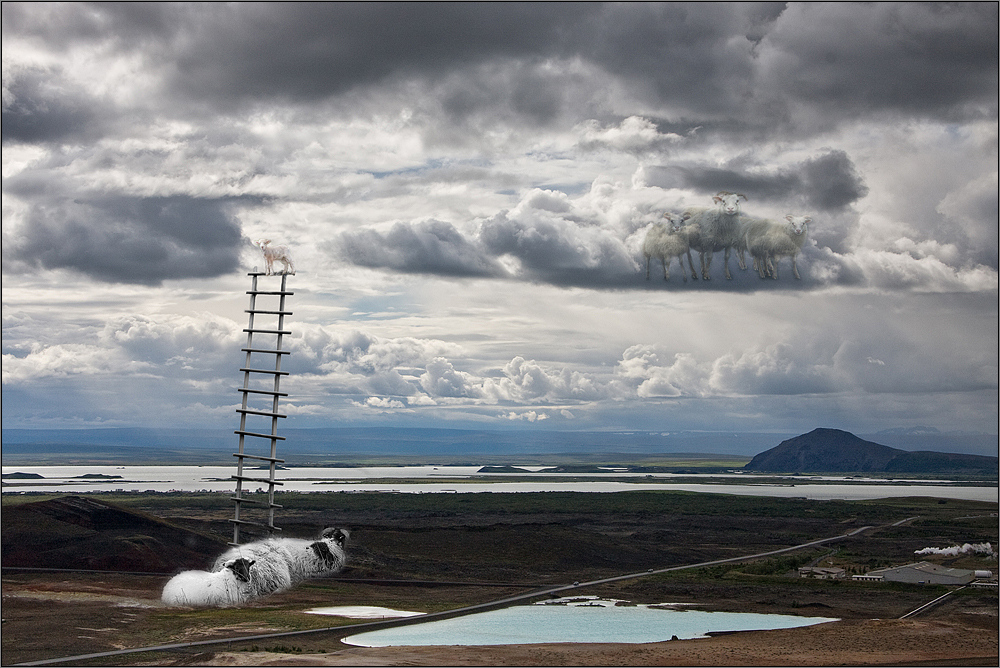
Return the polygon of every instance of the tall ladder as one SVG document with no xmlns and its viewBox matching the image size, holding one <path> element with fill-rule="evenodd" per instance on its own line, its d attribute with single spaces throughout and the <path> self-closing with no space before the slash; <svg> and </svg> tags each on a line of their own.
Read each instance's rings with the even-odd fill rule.
<svg viewBox="0 0 1000 668">
<path fill-rule="evenodd" d="M 292 333 L 284 329 L 284 317 L 293 313 L 285 310 L 286 297 L 295 293 L 286 290 L 287 274 L 281 274 L 280 290 L 263 290 L 258 288 L 258 278 L 267 274 L 255 269 L 247 274 L 252 277 L 250 294 L 249 319 L 246 347 L 242 348 L 246 355 L 244 367 L 240 369 L 244 374 L 243 387 L 237 389 L 242 393 L 242 405 L 237 411 L 240 415 L 240 428 L 235 431 L 239 438 L 237 457 L 237 474 L 231 477 L 236 481 L 235 495 L 231 497 L 235 504 L 232 545 L 240 545 L 241 526 L 248 532 L 273 534 L 281 529 L 274 526 L 274 509 L 282 507 L 274 502 L 274 487 L 283 483 L 275 480 L 276 465 L 285 461 L 277 458 L 277 443 L 285 438 L 277 435 L 278 419 L 288 417 L 278 412 L 279 398 L 288 394 L 280 391 L 280 378 L 289 373 L 281 370 L 282 357 L 291 353 L 282 349 L 282 338 Z M 268 463 L 268 478 L 244 475 L 245 459 Z M 245 496 L 244 483 L 267 484 L 267 500 Z M 277 310 L 258 308 L 257 296 L 278 296 Z M 274 329 L 260 327 L 255 321 L 256 315 L 277 316 L 277 323 Z M 273 369 L 252 366 L 252 361 L 271 354 L 274 359 Z M 270 419 L 270 431 L 252 430 L 248 424 L 248 415 L 252 421 L 265 424 Z M 255 347 L 254 335 L 265 337 L 264 344 L 274 340 L 274 348 Z M 243 508 L 244 503 L 255 506 L 259 512 L 252 516 L 250 508 Z M 266 447 L 264 440 L 270 443 L 268 454 L 261 454 L 261 448 Z M 258 445 L 257 449 L 247 447 L 251 442 Z M 251 397 L 259 400 L 259 404 L 251 403 Z M 247 449 L 258 452 L 252 455 Z M 255 520 L 246 519 L 255 515 Z"/>
</svg>

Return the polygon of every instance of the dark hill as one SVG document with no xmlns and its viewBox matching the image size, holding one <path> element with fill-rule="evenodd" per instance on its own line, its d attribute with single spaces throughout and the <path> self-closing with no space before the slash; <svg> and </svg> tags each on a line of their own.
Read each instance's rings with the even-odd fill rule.
<svg viewBox="0 0 1000 668">
<path fill-rule="evenodd" d="M 904 451 L 861 439 L 846 431 L 818 428 L 813 431 L 782 442 L 777 446 L 755 456 L 744 468 L 750 470 L 771 471 L 776 472 L 835 471 L 871 472 L 884 470 L 886 465 Z"/>
<path fill-rule="evenodd" d="M 904 452 L 890 462 L 885 469 L 886 472 L 933 473 L 949 475 L 991 475 L 996 476 L 998 472 L 998 458 L 975 455 L 926 451 Z"/>
<path fill-rule="evenodd" d="M 105 502 L 77 496 L 68 496 L 45 501 L 4 506 L 3 514 L 2 566 L 7 567 L 24 567 L 170 573 L 183 568 L 206 568 L 214 557 L 226 549 L 226 543 L 208 535 L 190 531 L 154 517 L 121 508 Z"/>
<path fill-rule="evenodd" d="M 998 469 L 997 458 L 975 455 L 933 452 L 910 452 L 868 441 L 842 430 L 820 428 L 782 442 L 777 446 L 755 456 L 743 469 L 748 470 L 772 472 L 867 472 L 932 473 L 948 475 L 996 475 Z"/>
</svg>

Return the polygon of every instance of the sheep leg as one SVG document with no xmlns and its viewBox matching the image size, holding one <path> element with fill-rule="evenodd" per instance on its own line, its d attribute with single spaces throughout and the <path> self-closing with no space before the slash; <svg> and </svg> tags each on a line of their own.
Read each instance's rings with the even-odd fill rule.
<svg viewBox="0 0 1000 668">
<path fill-rule="evenodd" d="M 683 282 L 686 283 L 687 281 L 687 277 L 683 262 L 683 254 L 677 256 L 681 274 Z"/>
<path fill-rule="evenodd" d="M 712 252 L 701 252 L 700 255 L 702 275 L 703 280 L 711 280 L 710 275 L 710 267 L 712 259 Z"/>
<path fill-rule="evenodd" d="M 772 278 L 776 280 L 778 279 L 778 260 L 773 254 L 768 256 L 768 260 L 769 272 Z"/>
<path fill-rule="evenodd" d="M 663 266 L 664 281 L 669 281 L 669 272 L 668 268 L 669 258 L 664 256 L 660 258 Z"/>
<path fill-rule="evenodd" d="M 687 254 L 688 262 L 688 266 L 691 272 L 692 280 L 698 280 L 698 278 L 693 262 L 691 254 L 690 249 L 688 249 Z M 683 271 L 683 265 L 682 268 Z"/>
<path fill-rule="evenodd" d="M 746 271 L 748 268 L 745 255 L 745 249 L 739 248 L 737 251 L 737 257 L 740 269 Z"/>
<path fill-rule="evenodd" d="M 799 273 L 797 269 L 796 260 L 795 256 L 792 256 L 792 268 L 793 274 L 796 279 L 801 280 Z"/>
<path fill-rule="evenodd" d="M 731 250 L 731 247 L 727 246 L 724 250 L 724 275 L 727 280 L 732 280 L 732 278 L 729 267 L 729 262 Z"/>
</svg>

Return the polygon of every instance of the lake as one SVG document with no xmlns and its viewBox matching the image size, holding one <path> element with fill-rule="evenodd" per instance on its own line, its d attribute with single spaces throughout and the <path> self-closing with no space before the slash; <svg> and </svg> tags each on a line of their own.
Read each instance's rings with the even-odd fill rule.
<svg viewBox="0 0 1000 668">
<path fill-rule="evenodd" d="M 587 597 L 543 602 L 532 605 L 522 605 L 454 618 L 362 633 L 343 639 L 346 644 L 368 647 L 446 645 L 491 645 L 545 643 L 642 643 L 703 637 L 712 632 L 782 629 L 839 621 L 834 618 L 748 613 L 709 612 L 686 609 L 675 604 L 662 604 L 658 606 L 623 604 L 624 602 Z"/>
<path fill-rule="evenodd" d="M 786 476 L 787 484 L 762 483 L 759 479 L 777 477 L 748 474 L 624 474 L 615 472 L 578 474 L 518 473 L 478 474 L 480 466 L 405 466 L 401 467 L 333 468 L 296 467 L 277 471 L 278 490 L 302 492 L 362 492 L 417 493 L 495 492 L 500 493 L 566 491 L 585 492 L 608 492 L 650 490 L 665 490 L 827 500 L 859 500 L 906 496 L 918 496 L 993 502 L 998 500 L 998 486 L 970 486 L 947 481 L 889 481 L 883 478 L 846 478 L 842 476 Z M 228 493 L 234 491 L 235 466 L 103 466 L 2 466 L 4 476 L 15 472 L 42 475 L 42 479 L 3 479 L 3 493 L 34 492 L 156 491 L 211 492 Z M 244 475 L 266 477 L 267 472 L 245 467 Z M 250 483 L 243 488 L 254 492 L 261 484 Z M 679 477 L 687 481 L 703 479 L 707 482 L 674 482 Z M 589 479 L 585 481 L 564 479 L 568 477 Z"/>
</svg>

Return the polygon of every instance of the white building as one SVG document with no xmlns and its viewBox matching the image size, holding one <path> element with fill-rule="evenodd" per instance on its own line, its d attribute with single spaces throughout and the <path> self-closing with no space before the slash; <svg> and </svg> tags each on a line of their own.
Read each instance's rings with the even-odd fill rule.
<svg viewBox="0 0 1000 668">
<path fill-rule="evenodd" d="M 927 584 L 966 585 L 975 580 L 975 572 L 971 570 L 950 568 L 926 562 L 918 562 L 901 566 L 874 570 L 864 575 L 853 576 L 853 580 L 873 580 Z"/>
</svg>

